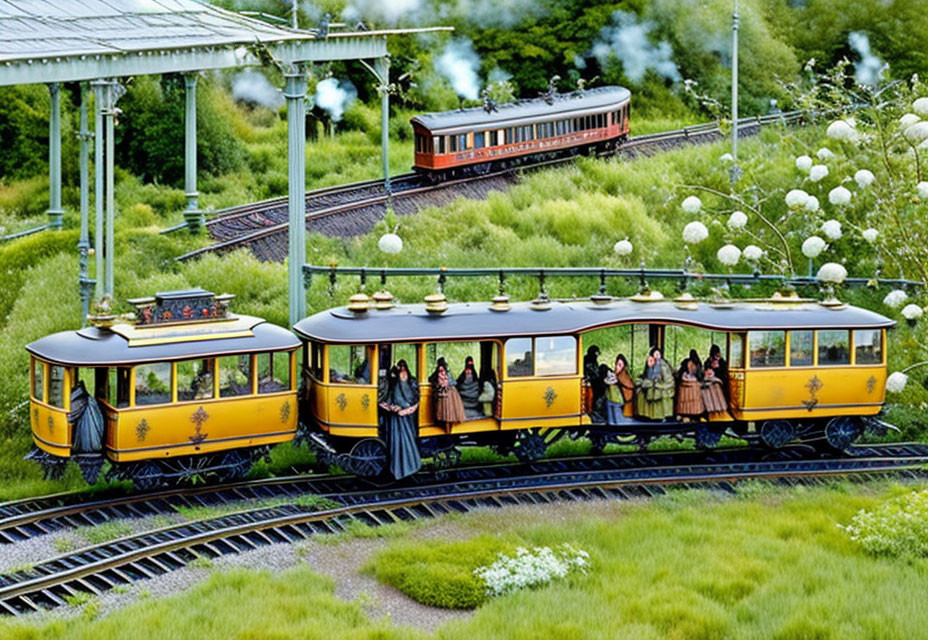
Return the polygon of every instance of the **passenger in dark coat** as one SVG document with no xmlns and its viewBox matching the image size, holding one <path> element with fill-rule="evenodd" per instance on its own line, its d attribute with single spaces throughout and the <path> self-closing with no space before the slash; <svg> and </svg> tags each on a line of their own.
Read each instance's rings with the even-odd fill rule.
<svg viewBox="0 0 928 640">
<path fill-rule="evenodd" d="M 478 400 L 481 391 L 479 380 L 475 366 L 473 357 L 468 356 L 465 361 L 465 365 L 463 370 L 457 379 L 456 385 L 465 411 L 466 417 L 470 419 L 481 417 L 480 404 Z"/>
<path fill-rule="evenodd" d="M 417 413 L 420 396 L 417 381 L 411 377 L 405 360 L 400 360 L 396 366 L 396 376 L 391 382 L 386 401 L 386 436 L 389 459 L 389 468 L 392 475 L 398 479 L 415 473 L 421 466 L 421 458 L 418 447 L 418 424 Z"/>
<path fill-rule="evenodd" d="M 592 345 L 588 349 L 584 359 L 584 378 L 587 384 L 588 394 L 586 401 L 590 409 L 591 420 L 595 423 L 602 423 L 606 422 L 605 407 L 605 397 L 606 385 L 604 381 L 604 372 L 598 361 L 600 350 L 598 346 Z M 608 365 L 604 368 L 608 371 Z"/>
</svg>

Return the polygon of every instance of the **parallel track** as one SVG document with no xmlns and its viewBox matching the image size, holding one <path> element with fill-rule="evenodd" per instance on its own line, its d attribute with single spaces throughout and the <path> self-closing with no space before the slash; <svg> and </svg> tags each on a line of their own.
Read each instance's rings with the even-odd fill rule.
<svg viewBox="0 0 928 640">
<path fill-rule="evenodd" d="M 291 505 L 245 511 L 212 519 L 177 525 L 96 545 L 57 557 L 16 573 L 0 576 L 0 611 L 15 615 L 59 606 L 78 591 L 100 594 L 114 586 L 161 575 L 183 567 L 199 558 L 215 558 L 273 544 L 300 542 L 320 533 L 340 533 L 354 520 L 373 526 L 508 505 L 644 497 L 662 494 L 668 486 L 697 487 L 734 491 L 738 482 L 751 479 L 788 483 L 818 483 L 831 478 L 924 477 L 921 470 L 928 462 L 928 446 L 912 444 L 854 447 L 847 456 L 816 459 L 797 459 L 795 451 L 776 460 L 760 459 L 667 466 L 584 469 L 588 462 L 560 471 L 522 469 L 526 473 L 499 476 L 472 469 L 468 472 L 483 477 L 442 479 L 435 482 L 380 490 L 363 489 L 340 496 L 345 506 L 314 512 Z M 493 465 L 498 469 L 514 470 L 518 465 Z"/>
<path fill-rule="evenodd" d="M 490 191 L 503 189 L 518 180 L 518 174 L 511 169 L 434 184 L 413 172 L 393 178 L 390 194 L 385 190 L 382 180 L 372 180 L 308 192 L 306 199 L 306 229 L 335 237 L 348 237 L 367 233 L 383 216 L 389 201 L 398 215 L 409 215 L 427 206 L 441 206 L 459 197 L 484 198 Z M 176 260 L 184 261 L 213 252 L 221 253 L 247 247 L 262 261 L 282 261 L 287 257 L 288 227 L 287 198 L 276 198 L 220 211 L 207 224 L 207 231 L 218 242 L 180 256 Z M 671 131 L 632 137 L 614 152 L 603 152 L 601 156 L 616 154 L 629 157 L 649 154 L 689 144 L 706 143 L 720 138 L 723 134 L 716 124 L 706 124 Z M 741 120 L 738 128 L 742 135 L 752 135 L 771 124 L 795 123 L 804 116 L 800 111 L 786 114 Z M 524 166 L 519 170 L 532 170 L 573 162 L 573 156 L 538 162 Z"/>
</svg>

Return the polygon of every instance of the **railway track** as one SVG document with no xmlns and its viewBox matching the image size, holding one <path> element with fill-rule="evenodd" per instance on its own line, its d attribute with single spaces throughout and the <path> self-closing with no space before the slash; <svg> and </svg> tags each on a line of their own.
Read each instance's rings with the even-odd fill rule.
<svg viewBox="0 0 928 640">
<path fill-rule="evenodd" d="M 393 178 L 390 194 L 385 189 L 382 180 L 372 180 L 312 191 L 306 195 L 306 229 L 336 238 L 366 234 L 385 214 L 387 204 L 391 202 L 396 215 L 409 215 L 429 206 L 442 206 L 460 197 L 483 199 L 492 191 L 505 189 L 519 179 L 515 170 L 506 170 L 434 184 L 416 173 L 407 173 Z M 186 261 L 208 253 L 221 253 L 247 247 L 261 260 L 282 262 L 287 256 L 288 228 L 287 198 L 281 197 L 219 211 L 206 224 L 210 236 L 217 242 L 180 256 L 176 260 Z M 686 145 L 710 142 L 721 138 L 723 133 L 717 124 L 711 123 L 671 131 L 632 137 L 616 151 L 604 152 L 601 156 L 616 154 L 627 157 L 650 154 Z M 804 116 L 800 111 L 772 116 L 742 119 L 739 123 L 740 135 L 753 135 L 768 125 L 798 122 Z M 573 162 L 573 157 L 564 157 L 535 163 L 520 169 L 531 170 Z"/>
<path fill-rule="evenodd" d="M 575 464 L 568 459 L 548 462 L 563 466 L 560 471 L 530 469 L 531 465 L 494 465 L 484 468 L 461 469 L 464 473 L 445 478 L 437 475 L 427 482 L 378 490 L 368 487 L 341 496 L 342 506 L 316 511 L 292 505 L 247 510 L 216 518 L 176 525 L 88 547 L 73 553 L 64 554 L 20 571 L 0 576 L 0 611 L 14 615 L 60 606 L 79 591 L 100 594 L 113 587 L 158 576 L 184 567 L 196 560 L 240 553 L 267 545 L 299 542 L 320 534 L 341 533 L 355 521 L 374 526 L 509 505 L 648 497 L 664 493 L 668 486 L 697 487 L 733 492 L 738 481 L 757 479 L 790 484 L 816 484 L 840 476 L 855 478 L 894 477 L 924 477 L 921 470 L 928 462 L 928 446 L 915 444 L 856 447 L 843 457 L 803 458 L 794 449 L 774 457 L 756 455 L 759 451 L 745 448 L 740 460 L 695 462 L 681 466 L 606 464 L 605 468 L 587 463 Z M 512 473 L 487 472 L 495 467 Z M 673 454 L 657 454 L 658 459 Z"/>
</svg>

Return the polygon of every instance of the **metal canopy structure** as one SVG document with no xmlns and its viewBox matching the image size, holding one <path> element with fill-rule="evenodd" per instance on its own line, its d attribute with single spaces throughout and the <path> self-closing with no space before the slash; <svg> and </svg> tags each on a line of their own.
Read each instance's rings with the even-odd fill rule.
<svg viewBox="0 0 928 640">
<path fill-rule="evenodd" d="M 81 82 L 81 212 L 81 292 L 86 315 L 92 290 L 99 297 L 113 293 L 113 131 L 117 110 L 115 104 L 124 90 L 117 80 L 122 77 L 169 73 L 186 73 L 185 192 L 188 200 L 184 218 L 193 230 L 203 226 L 204 214 L 199 210 L 196 180 L 196 86 L 198 71 L 274 64 L 285 74 L 289 132 L 290 324 L 305 316 L 305 287 L 301 273 L 305 252 L 305 108 L 307 63 L 339 60 L 375 59 L 374 72 L 382 103 L 382 156 L 384 179 L 388 182 L 388 136 L 389 58 L 386 39 L 389 34 L 441 30 L 445 28 L 382 31 L 332 32 L 327 28 L 304 30 L 277 27 L 197 0 L 0 0 L 0 85 L 48 83 L 50 93 L 50 199 L 48 228 L 61 229 L 63 213 L 61 203 L 60 82 Z M 95 234 L 96 282 L 89 278 L 88 172 L 90 140 L 95 146 Z M 89 86 L 94 90 L 94 132 L 88 130 Z"/>
</svg>

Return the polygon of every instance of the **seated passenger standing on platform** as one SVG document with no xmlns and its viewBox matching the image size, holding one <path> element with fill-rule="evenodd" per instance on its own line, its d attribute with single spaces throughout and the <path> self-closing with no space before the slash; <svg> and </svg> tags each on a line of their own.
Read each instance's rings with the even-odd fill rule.
<svg viewBox="0 0 928 640">
<path fill-rule="evenodd" d="M 439 358 L 435 371 L 430 378 L 432 382 L 435 396 L 434 403 L 436 421 L 449 426 L 466 421 L 466 416 L 460 395 L 455 388 L 456 383 L 454 379 L 449 376 L 444 358 Z"/>
<path fill-rule="evenodd" d="M 648 355 L 645 369 L 636 384 L 638 388 L 636 400 L 636 414 L 643 418 L 653 420 L 665 420 L 673 418 L 674 380 L 673 372 L 669 364 L 662 357 L 660 349 L 656 347 L 652 347 Z"/>
<path fill-rule="evenodd" d="M 475 366 L 473 357 L 468 356 L 465 361 L 465 365 L 463 370 L 457 379 L 456 386 L 462 402 L 467 419 L 480 418 L 481 416 L 480 406 L 478 398 L 480 395 L 480 387 L 479 380 Z"/>
<path fill-rule="evenodd" d="M 615 425 L 629 421 L 624 414 L 624 405 L 633 399 L 635 385 L 628 372 L 628 364 L 624 354 L 619 354 L 615 361 L 614 369 L 609 371 L 604 378 L 606 418 L 607 424 Z"/>
<path fill-rule="evenodd" d="M 701 383 L 703 376 L 703 372 L 698 354 L 695 350 L 691 350 L 688 358 L 683 361 L 677 375 L 678 381 L 678 389 L 676 399 L 676 413 L 683 421 L 698 420 L 705 412 Z"/>
</svg>

